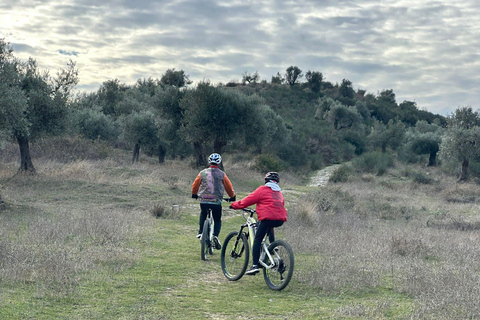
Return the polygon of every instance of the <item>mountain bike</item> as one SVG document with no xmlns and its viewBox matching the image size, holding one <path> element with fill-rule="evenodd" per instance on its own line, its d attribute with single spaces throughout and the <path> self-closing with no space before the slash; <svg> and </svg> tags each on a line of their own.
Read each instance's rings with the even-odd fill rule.
<svg viewBox="0 0 480 320">
<path fill-rule="evenodd" d="M 250 252 L 250 248 L 253 244 L 257 227 L 257 221 L 253 216 L 257 211 L 247 208 L 243 209 L 246 220 L 245 224 L 241 225 L 240 231 L 234 231 L 227 235 L 222 248 L 221 255 L 221 264 L 222 270 L 227 279 L 231 281 L 239 280 L 245 273 L 248 266 Z M 294 256 L 293 251 L 288 243 L 282 240 L 277 240 L 267 245 L 266 237 L 262 242 L 259 264 L 259 267 L 263 269 L 263 273 L 266 284 L 270 289 L 279 291 L 285 288 L 292 278 L 294 267 Z"/>
<path fill-rule="evenodd" d="M 207 216 L 203 226 L 203 230 L 202 234 L 200 238 L 201 244 L 201 259 L 206 261 L 209 255 L 213 255 L 216 247 L 214 240 L 214 222 L 212 210 L 208 208 Z M 228 198 L 223 198 L 222 201 L 232 201 Z"/>
</svg>

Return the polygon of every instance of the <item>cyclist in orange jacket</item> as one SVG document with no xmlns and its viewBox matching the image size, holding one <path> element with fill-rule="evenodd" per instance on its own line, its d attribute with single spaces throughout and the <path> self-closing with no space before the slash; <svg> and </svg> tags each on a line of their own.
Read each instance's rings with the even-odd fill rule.
<svg viewBox="0 0 480 320">
<path fill-rule="evenodd" d="M 225 190 L 230 197 L 229 201 L 236 201 L 236 196 L 231 182 L 227 176 L 218 166 L 222 160 L 220 154 L 214 153 L 210 155 L 208 160 L 210 165 L 209 167 L 201 171 L 197 176 L 192 185 L 192 198 L 200 198 L 201 203 L 200 204 L 201 211 L 199 221 L 199 230 L 197 236 L 200 240 L 203 230 L 203 225 L 207 216 L 208 209 L 212 210 L 214 222 L 214 230 L 213 230 L 215 246 L 217 250 L 221 249 L 221 244 L 218 238 L 218 236 L 221 230 L 221 222 L 222 210 L 221 201 Z"/>
<path fill-rule="evenodd" d="M 252 252 L 253 264 L 251 268 L 245 272 L 248 275 L 254 275 L 259 272 L 259 261 L 262 241 L 266 234 L 268 234 L 270 243 L 275 240 L 274 233 L 274 228 L 282 225 L 287 219 L 287 211 L 285 207 L 284 198 L 278 185 L 280 178 L 277 172 L 269 172 L 264 176 L 265 185 L 259 187 L 245 198 L 239 201 L 233 202 L 230 207 L 234 209 L 241 209 L 256 204 L 256 211 L 259 222 L 253 245 Z"/>
</svg>

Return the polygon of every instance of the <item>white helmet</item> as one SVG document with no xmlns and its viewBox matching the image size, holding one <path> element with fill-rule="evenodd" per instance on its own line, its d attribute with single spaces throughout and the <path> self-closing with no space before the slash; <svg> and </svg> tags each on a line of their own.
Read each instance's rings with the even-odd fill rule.
<svg viewBox="0 0 480 320">
<path fill-rule="evenodd" d="M 216 165 L 220 164 L 222 160 L 220 155 L 218 153 L 214 153 L 209 156 L 208 161 L 211 164 L 216 164 Z"/>
</svg>

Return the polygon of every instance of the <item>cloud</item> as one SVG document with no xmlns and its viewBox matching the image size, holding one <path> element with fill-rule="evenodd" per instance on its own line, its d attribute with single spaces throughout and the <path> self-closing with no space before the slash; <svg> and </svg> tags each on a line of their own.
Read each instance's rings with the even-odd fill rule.
<svg viewBox="0 0 480 320">
<path fill-rule="evenodd" d="M 295 64 L 305 72 L 309 70 L 322 72 L 327 81 L 335 83 L 345 79 L 352 81 L 354 86 L 375 94 L 385 89 L 393 89 L 399 102 L 405 100 L 416 101 L 419 107 L 434 112 L 444 113 L 467 104 L 477 109 L 480 98 L 479 62 L 480 4 L 473 0 L 458 1 L 442 0 L 424 2 L 416 0 L 378 1 L 368 0 L 320 1 L 308 0 L 296 1 L 262 0 L 199 1 L 189 0 L 158 1 L 150 0 L 108 0 L 101 2 L 90 0 L 5 0 L 1 2 L 0 35 L 13 44 L 15 54 L 21 58 L 35 57 L 41 67 L 57 69 L 63 67 L 69 58 L 74 58 L 80 70 L 80 89 L 96 90 L 103 81 L 116 78 L 125 83 L 134 83 L 138 78 L 159 77 L 169 68 L 183 69 L 192 81 L 208 79 L 216 83 L 240 79 L 244 71 L 253 72 L 258 71 L 262 79 L 270 80 L 277 72 L 284 73 L 287 67 Z"/>
</svg>

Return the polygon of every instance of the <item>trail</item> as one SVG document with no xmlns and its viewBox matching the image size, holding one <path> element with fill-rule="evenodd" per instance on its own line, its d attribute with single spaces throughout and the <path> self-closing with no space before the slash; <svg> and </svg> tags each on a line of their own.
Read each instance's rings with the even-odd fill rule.
<svg viewBox="0 0 480 320">
<path fill-rule="evenodd" d="M 312 177 L 308 185 L 309 186 L 315 187 L 315 186 L 319 187 L 323 187 L 327 185 L 329 180 L 329 179 L 335 170 L 336 169 L 340 166 L 339 164 L 335 164 L 324 168 L 316 172 Z"/>
</svg>

